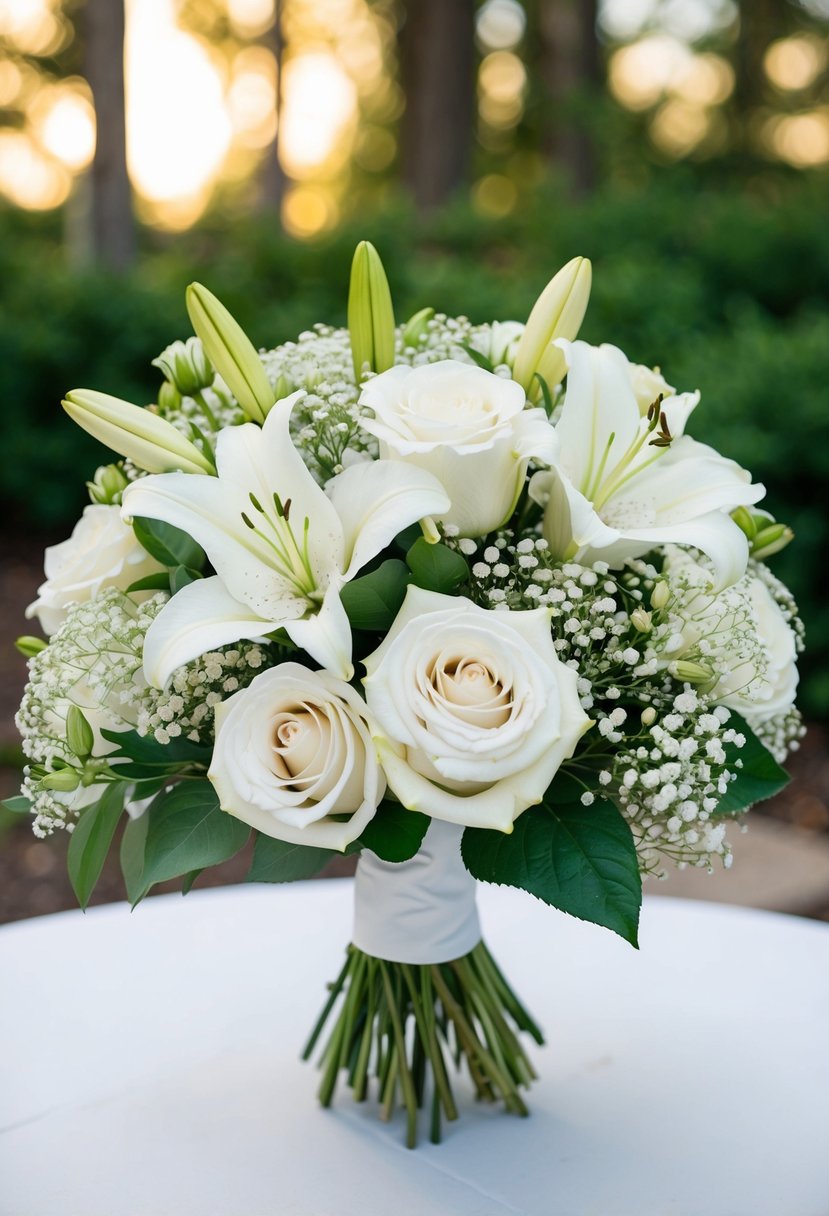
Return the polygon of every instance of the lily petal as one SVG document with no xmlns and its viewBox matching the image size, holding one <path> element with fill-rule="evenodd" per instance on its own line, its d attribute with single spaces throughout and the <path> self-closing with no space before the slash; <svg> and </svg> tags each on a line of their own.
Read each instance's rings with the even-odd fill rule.
<svg viewBox="0 0 829 1216">
<path fill-rule="evenodd" d="M 164 607 L 147 632 L 144 645 L 144 671 L 149 684 L 162 689 L 178 667 L 213 649 L 244 639 L 258 639 L 285 624 L 286 620 L 266 621 L 229 594 L 218 575 L 189 584 L 177 593 Z M 302 601 L 296 601 L 295 612 L 302 612 L 306 606 Z"/>
<path fill-rule="evenodd" d="M 327 589 L 320 609 L 313 615 L 286 623 L 284 627 L 292 641 L 307 652 L 315 661 L 334 675 L 347 681 L 353 677 L 354 671 L 351 659 L 352 649 L 351 627 L 339 594 L 341 584 L 333 583 Z"/>
<path fill-rule="evenodd" d="M 570 342 L 560 340 L 556 344 L 564 351 L 568 366 L 567 386 L 561 415 L 556 427 L 566 469 L 574 485 L 584 493 L 590 493 L 590 483 L 598 473 L 601 462 L 610 471 L 622 458 L 639 431 L 640 413 L 631 384 L 628 361 L 620 349 L 607 344 L 595 348 L 582 341 Z"/>
<path fill-rule="evenodd" d="M 741 505 L 752 505 L 765 496 L 763 484 L 752 484 L 750 474 L 734 461 L 722 456 L 712 448 L 687 436 L 681 436 L 651 467 L 641 470 L 632 481 L 629 495 L 623 492 L 613 497 L 613 511 L 625 514 L 628 501 L 652 501 L 656 523 L 665 524 L 685 521 L 715 510 L 730 511 Z"/>
<path fill-rule="evenodd" d="M 352 466 L 336 476 L 327 483 L 326 492 L 341 523 L 345 542 L 345 579 L 349 580 L 369 561 L 385 548 L 400 531 L 424 517 L 441 515 L 450 509 L 451 501 L 440 481 L 431 473 L 408 462 L 385 460 Z"/>
</svg>

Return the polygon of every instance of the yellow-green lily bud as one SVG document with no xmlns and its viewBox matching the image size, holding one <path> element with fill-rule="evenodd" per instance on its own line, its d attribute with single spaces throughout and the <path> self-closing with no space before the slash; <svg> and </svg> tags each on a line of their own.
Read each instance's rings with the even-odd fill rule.
<svg viewBox="0 0 829 1216">
<path fill-rule="evenodd" d="M 209 290 L 199 283 L 192 283 L 187 287 L 186 302 L 190 319 L 208 357 L 237 400 L 242 409 L 251 421 L 261 424 L 274 404 L 276 397 L 257 351 L 238 323 L 226 308 Z"/>
<path fill-rule="evenodd" d="M 163 416 L 171 411 L 177 410 L 181 407 L 182 397 L 176 386 L 165 379 L 159 387 L 157 398 L 157 403 L 159 411 Z"/>
<path fill-rule="evenodd" d="M 86 486 L 92 503 L 100 505 L 116 505 L 120 504 L 122 493 L 128 484 L 128 480 L 120 467 L 114 463 L 97 469 L 92 481 L 87 481 Z"/>
<path fill-rule="evenodd" d="M 275 400 L 281 400 L 290 395 L 295 391 L 295 387 L 291 381 L 284 374 L 280 374 L 275 385 Z"/>
<path fill-rule="evenodd" d="M 641 717 L 642 726 L 649 727 L 656 721 L 657 714 L 654 707 L 650 706 L 642 710 Z"/>
<path fill-rule="evenodd" d="M 566 264 L 554 277 L 541 294 L 531 312 L 524 331 L 519 341 L 513 366 L 513 378 L 522 385 L 528 397 L 536 399 L 540 392 L 540 386 L 534 377 L 541 376 L 550 390 L 560 383 L 567 371 L 563 352 L 551 344 L 558 338 L 575 339 L 587 308 L 592 276 L 591 262 L 586 258 L 576 257 Z"/>
<path fill-rule="evenodd" d="M 678 680 L 694 684 L 702 684 L 710 682 L 713 678 L 713 671 L 704 665 L 695 662 L 679 660 L 669 664 L 669 673 Z"/>
<path fill-rule="evenodd" d="M 426 307 L 414 314 L 406 323 L 402 332 L 403 341 L 405 346 L 415 348 L 419 346 L 421 338 L 427 333 L 429 321 L 433 318 L 435 311 L 433 307 Z"/>
<path fill-rule="evenodd" d="M 366 369 L 380 373 L 394 364 L 394 316 L 389 285 L 380 257 L 373 245 L 362 240 L 356 247 L 352 263 L 348 301 L 348 323 L 355 376 L 359 385 Z"/>
<path fill-rule="evenodd" d="M 756 560 L 762 560 L 777 553 L 787 546 L 794 539 L 794 534 L 791 528 L 781 523 L 774 523 L 759 530 L 750 544 L 751 557 Z"/>
<path fill-rule="evenodd" d="M 651 594 L 651 605 L 654 610 L 659 611 L 666 607 L 670 598 L 670 589 L 667 582 L 663 579 L 656 582 Z"/>
<path fill-rule="evenodd" d="M 46 648 L 48 644 L 46 640 L 30 635 L 25 635 L 16 639 L 15 644 L 16 649 L 26 658 L 32 658 Z"/>
<path fill-rule="evenodd" d="M 78 788 L 80 781 L 80 774 L 74 768 L 66 767 L 46 774 L 39 783 L 43 788 L 59 792 L 71 792 Z"/>
<path fill-rule="evenodd" d="M 66 740 L 70 750 L 77 758 L 84 759 L 91 755 L 94 745 L 94 736 L 91 726 L 80 709 L 75 705 L 70 705 L 66 719 Z"/>
<path fill-rule="evenodd" d="M 740 506 L 731 512 L 731 517 L 744 533 L 751 544 L 756 535 L 758 528 L 755 518 L 749 510 L 744 506 Z"/>
<path fill-rule="evenodd" d="M 62 403 L 69 416 L 88 433 L 147 472 L 160 473 L 178 470 L 190 473 L 215 473 L 212 461 L 174 427 L 151 410 L 94 390 L 78 389 L 69 393 Z"/>
<path fill-rule="evenodd" d="M 197 337 L 191 337 L 184 341 L 174 341 L 151 364 L 160 369 L 167 382 L 175 387 L 182 396 L 191 396 L 212 385 L 215 378 L 215 372 L 205 353 L 201 340 Z"/>
<path fill-rule="evenodd" d="M 637 631 L 645 633 L 650 632 L 652 625 L 652 621 L 651 614 L 640 605 L 631 614 L 631 622 Z"/>
</svg>

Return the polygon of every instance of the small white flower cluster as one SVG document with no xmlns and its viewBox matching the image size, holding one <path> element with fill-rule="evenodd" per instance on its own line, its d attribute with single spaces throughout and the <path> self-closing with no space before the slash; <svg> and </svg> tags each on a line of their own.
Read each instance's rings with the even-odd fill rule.
<svg viewBox="0 0 829 1216">
<path fill-rule="evenodd" d="M 720 706 L 712 707 L 689 686 L 675 697 L 670 712 L 658 716 L 634 735 L 608 734 L 608 740 L 617 744 L 610 763 L 599 775 L 599 782 L 610 790 L 634 832 L 641 870 L 645 876 L 665 877 L 663 859 L 669 859 L 680 868 L 690 866 L 711 868 L 714 857 L 719 856 L 727 868 L 731 863 L 731 852 L 726 836 L 726 819 L 715 815 L 716 806 L 737 774 L 725 746 L 742 747 L 746 737 L 729 725 L 730 711 Z M 642 716 L 648 722 L 650 715 L 647 709 Z"/>
<path fill-rule="evenodd" d="M 148 687 L 142 671 L 142 652 L 145 633 L 168 597 L 160 593 L 138 605 L 119 590 L 109 589 L 91 601 L 70 606 L 67 618 L 44 649 L 29 662 L 29 679 L 16 720 L 28 762 L 22 792 L 33 804 L 35 834 L 42 837 L 61 827 L 71 827 L 84 804 L 89 784 L 68 792 L 42 787 L 41 777 L 76 761 L 66 737 L 66 716 L 71 704 L 80 707 L 96 735 L 93 756 L 102 757 L 113 748 L 100 736 L 100 729 L 134 729 L 163 743 L 180 734 L 196 742 L 212 743 L 213 706 L 233 690 L 247 685 L 267 660 L 264 648 L 248 641 L 204 656 L 175 672 L 170 687 L 163 691 Z"/>
</svg>

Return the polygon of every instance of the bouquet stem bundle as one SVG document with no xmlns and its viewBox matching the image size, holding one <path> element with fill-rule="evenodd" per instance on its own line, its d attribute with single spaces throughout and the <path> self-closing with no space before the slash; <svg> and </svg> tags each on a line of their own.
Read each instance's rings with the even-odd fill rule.
<svg viewBox="0 0 829 1216">
<path fill-rule="evenodd" d="M 456 961 L 427 965 L 390 962 L 374 957 L 352 945 L 303 1053 L 303 1059 L 310 1059 L 326 1026 L 331 1028 L 319 1061 L 322 1075 L 318 1098 L 325 1108 L 331 1105 L 339 1077 L 344 1072 L 356 1102 L 368 1100 L 371 1083 L 375 1082 L 380 1118 L 388 1122 L 401 1102 L 407 1117 L 406 1145 L 415 1148 L 418 1135 L 418 1111 L 428 1104 L 430 1111 L 430 1140 L 439 1144 L 443 1117 L 450 1121 L 459 1117 L 449 1074 L 465 1064 L 479 1100 L 502 1101 L 507 1110 L 525 1117 L 529 1112 L 518 1089 L 529 1086 L 537 1075 L 517 1036 L 522 1030 L 542 1045 L 543 1034 L 516 996 L 482 941 Z"/>
</svg>

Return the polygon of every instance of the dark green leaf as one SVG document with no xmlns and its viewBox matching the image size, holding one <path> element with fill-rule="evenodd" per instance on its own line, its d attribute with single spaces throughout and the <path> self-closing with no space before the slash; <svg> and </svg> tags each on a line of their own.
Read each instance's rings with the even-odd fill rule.
<svg viewBox="0 0 829 1216">
<path fill-rule="evenodd" d="M 429 816 L 420 812 L 408 810 L 396 802 L 385 800 L 378 806 L 375 815 L 361 834 L 359 844 L 370 850 L 383 860 L 396 863 L 408 860 L 418 851 L 431 821 Z"/>
<path fill-rule="evenodd" d="M 248 825 L 220 809 L 217 795 L 209 780 L 187 780 L 158 795 L 146 813 L 149 817 L 142 881 L 145 886 L 187 874 L 192 870 L 215 865 L 228 859 L 244 846 L 250 831 Z"/>
<path fill-rule="evenodd" d="M 742 748 L 737 748 L 733 743 L 724 745 L 729 767 L 735 769 L 737 759 L 741 762 L 736 780 L 732 782 L 718 804 L 714 813 L 718 815 L 733 814 L 743 811 L 755 803 L 771 797 L 785 787 L 791 778 L 759 740 L 742 717 L 732 711 L 728 726 L 745 735 L 746 742 Z"/>
<path fill-rule="evenodd" d="M 153 736 L 141 736 L 135 731 L 117 732 L 104 729 L 101 733 L 104 738 L 116 745 L 117 750 L 106 756 L 109 764 L 119 764 L 128 761 L 132 762 L 132 766 L 123 768 L 124 778 L 130 780 L 159 777 L 166 772 L 172 773 L 187 765 L 208 765 L 212 754 L 210 747 L 195 743 L 185 738 L 179 737 L 172 738 L 167 744 L 159 743 Z"/>
<path fill-rule="evenodd" d="M 174 595 L 184 587 L 195 581 L 199 580 L 202 576 L 199 571 L 183 565 L 179 565 L 170 571 L 169 580 L 169 587 L 171 595 Z"/>
<path fill-rule="evenodd" d="M 80 906 L 85 909 L 100 875 L 114 836 L 117 825 L 123 809 L 126 786 L 121 782 L 113 782 L 107 786 L 99 801 L 83 811 L 70 838 L 67 855 L 67 865 L 70 881 Z"/>
<path fill-rule="evenodd" d="M 394 539 L 394 545 L 405 554 L 423 534 L 420 524 L 414 523 L 399 533 Z"/>
<path fill-rule="evenodd" d="M 430 544 L 422 537 L 413 544 L 406 555 L 406 562 L 412 573 L 412 579 L 415 584 L 425 589 L 445 594 L 451 594 L 469 578 L 469 569 L 462 555 L 440 543 Z"/>
<path fill-rule="evenodd" d="M 28 798 L 23 795 L 17 795 L 4 800 L 0 804 L 7 811 L 16 814 L 26 814 L 30 813 L 32 804 Z"/>
<path fill-rule="evenodd" d="M 468 343 L 462 343 L 462 348 L 479 367 L 489 372 L 493 372 L 493 365 L 491 360 L 484 354 Z"/>
<path fill-rule="evenodd" d="M 184 877 L 182 885 L 182 895 L 188 894 L 192 888 L 194 883 L 203 872 L 203 868 L 199 868 L 193 870 Z"/>
<path fill-rule="evenodd" d="M 340 595 L 352 628 L 361 630 L 384 631 L 390 627 L 400 608 L 405 597 L 408 578 L 407 566 L 399 559 L 390 559 L 383 562 L 378 569 L 369 574 L 346 583 L 341 590 Z"/>
<path fill-rule="evenodd" d="M 170 568 L 182 566 L 200 569 L 204 566 L 206 559 L 203 550 L 191 537 L 181 530 L 165 522 L 137 516 L 133 521 L 133 528 L 136 538 L 145 550 L 158 561 Z"/>
<path fill-rule="evenodd" d="M 510 835 L 488 830 L 467 828 L 462 839 L 462 856 L 467 869 L 479 880 L 522 888 L 547 903 L 578 918 L 608 927 L 636 947 L 641 891 L 641 883 L 636 852 L 630 828 L 618 810 L 608 802 L 597 801 L 587 808 L 578 803 L 555 807 L 549 803 L 526 811 L 518 818 Z"/>
<path fill-rule="evenodd" d="M 149 575 L 134 582 L 127 589 L 127 593 L 148 590 L 161 590 L 165 591 L 169 590 L 170 581 L 169 574 L 162 572 Z"/>
<path fill-rule="evenodd" d="M 543 407 L 548 418 L 551 416 L 554 406 L 552 397 L 549 386 L 545 378 L 537 372 L 534 375 L 534 379 L 538 381 L 540 388 L 542 397 Z"/>
<path fill-rule="evenodd" d="M 128 820 L 122 837 L 120 849 L 120 863 L 128 900 L 134 908 L 143 898 L 148 889 L 142 880 L 144 865 L 145 844 L 149 825 L 149 817 L 147 811 L 138 818 Z"/>
<path fill-rule="evenodd" d="M 254 850 L 253 862 L 245 881 L 281 883 L 313 877 L 332 857 L 338 855 L 335 851 L 302 845 L 291 844 L 257 832 Z"/>
</svg>

